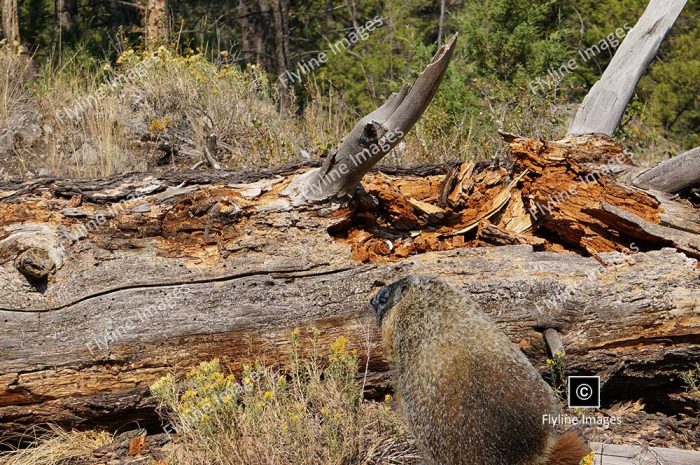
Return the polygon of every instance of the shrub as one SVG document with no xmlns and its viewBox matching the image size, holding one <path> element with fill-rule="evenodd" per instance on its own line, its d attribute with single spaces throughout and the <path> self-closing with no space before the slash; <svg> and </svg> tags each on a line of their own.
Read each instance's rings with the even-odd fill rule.
<svg viewBox="0 0 700 465">
<path fill-rule="evenodd" d="M 179 381 L 170 375 L 160 379 L 151 388 L 178 432 L 176 441 L 170 452 L 170 462 L 180 464 L 329 464 L 418 463 L 412 441 L 399 417 L 392 411 L 388 402 L 378 403 L 363 401 L 362 386 L 357 382 L 358 354 L 347 349 L 348 340 L 341 336 L 330 346 L 330 354 L 322 357 L 318 341 L 319 332 L 314 330 L 308 338 L 308 351 L 302 354 L 300 331 L 295 329 L 291 337 L 287 372 L 260 364 L 245 367 L 239 379 L 223 373 L 220 360 L 205 361 Z"/>
</svg>

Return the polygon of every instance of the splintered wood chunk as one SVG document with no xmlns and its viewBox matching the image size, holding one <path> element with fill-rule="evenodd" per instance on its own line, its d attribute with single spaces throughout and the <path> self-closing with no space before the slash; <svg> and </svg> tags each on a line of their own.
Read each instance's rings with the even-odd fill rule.
<svg viewBox="0 0 700 465">
<path fill-rule="evenodd" d="M 409 197 L 407 197 L 408 202 L 421 212 L 430 215 L 434 215 L 439 218 L 441 218 L 445 215 L 446 211 L 438 206 L 434 205 Z"/>
<path fill-rule="evenodd" d="M 133 457 L 136 456 L 141 455 L 145 447 L 146 437 L 144 436 L 139 436 L 130 440 L 129 445 L 128 455 Z"/>
<path fill-rule="evenodd" d="M 464 196 L 468 193 L 473 183 L 473 174 L 476 164 L 473 162 L 468 162 L 462 164 L 459 168 L 459 172 L 453 172 L 454 178 L 453 180 L 446 179 L 444 188 L 446 188 L 441 197 L 440 206 L 444 207 L 449 205 L 450 207 L 454 208 L 459 205 Z"/>
<path fill-rule="evenodd" d="M 519 234 L 531 228 L 532 226 L 532 219 L 529 212 L 525 208 L 521 193 L 517 191 L 511 196 L 511 200 L 507 205 L 506 210 L 502 216 L 498 225 L 506 231 Z"/>
<path fill-rule="evenodd" d="M 517 235 L 504 231 L 500 229 L 486 220 L 479 223 L 476 238 L 484 242 L 495 245 L 515 245 L 524 243 L 524 241 L 520 240 Z"/>
<path fill-rule="evenodd" d="M 69 207 L 75 208 L 80 206 L 82 203 L 83 197 L 81 194 L 77 194 L 73 196 L 72 196 L 68 203 Z"/>
</svg>

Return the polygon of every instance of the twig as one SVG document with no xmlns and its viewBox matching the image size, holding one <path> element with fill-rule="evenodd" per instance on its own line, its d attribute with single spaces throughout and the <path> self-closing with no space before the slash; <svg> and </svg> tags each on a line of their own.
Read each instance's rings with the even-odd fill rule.
<svg viewBox="0 0 700 465">
<path fill-rule="evenodd" d="M 221 166 L 214 156 L 217 152 L 217 139 L 215 134 L 210 134 L 207 139 L 204 149 L 204 155 L 207 161 L 212 168 L 216 170 L 222 170 Z"/>
</svg>

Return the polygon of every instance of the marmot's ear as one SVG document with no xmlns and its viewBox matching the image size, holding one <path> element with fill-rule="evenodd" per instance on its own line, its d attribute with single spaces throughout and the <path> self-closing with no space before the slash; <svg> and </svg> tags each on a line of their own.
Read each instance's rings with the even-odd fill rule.
<svg viewBox="0 0 700 465">
<path fill-rule="evenodd" d="M 372 299 L 371 298 L 370 304 L 375 313 L 377 324 L 380 325 L 384 317 L 390 309 L 397 305 L 403 296 L 407 291 L 411 282 L 411 277 L 406 277 L 386 286 L 382 287 Z"/>
</svg>

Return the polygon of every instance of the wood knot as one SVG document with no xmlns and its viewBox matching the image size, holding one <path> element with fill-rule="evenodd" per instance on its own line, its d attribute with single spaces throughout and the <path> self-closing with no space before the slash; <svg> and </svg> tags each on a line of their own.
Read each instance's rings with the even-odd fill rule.
<svg viewBox="0 0 700 465">
<path fill-rule="evenodd" d="M 17 256 L 15 260 L 15 265 L 18 271 L 28 279 L 32 281 L 38 281 L 44 279 L 55 269 L 55 265 L 53 261 L 46 250 L 38 248 L 29 248 Z"/>
<path fill-rule="evenodd" d="M 364 147 L 369 147 L 378 144 L 380 139 L 386 132 L 383 126 L 379 123 L 375 121 L 371 121 L 368 123 L 366 123 L 364 127 L 359 139 L 360 145 Z"/>
</svg>

